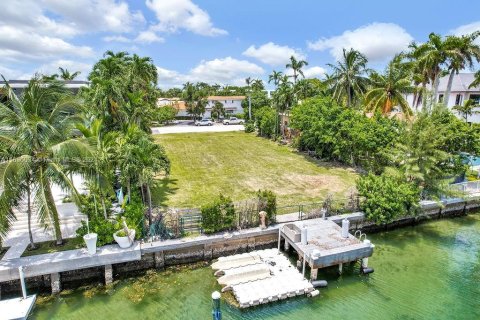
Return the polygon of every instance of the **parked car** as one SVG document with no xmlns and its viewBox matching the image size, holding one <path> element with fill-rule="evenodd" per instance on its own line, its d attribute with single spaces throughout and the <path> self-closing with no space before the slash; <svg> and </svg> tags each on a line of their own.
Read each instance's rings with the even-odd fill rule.
<svg viewBox="0 0 480 320">
<path fill-rule="evenodd" d="M 209 119 L 202 119 L 200 120 L 195 122 L 195 125 L 198 126 L 212 126 L 213 124 L 213 122 Z"/>
<path fill-rule="evenodd" d="M 226 125 L 231 125 L 229 124 L 235 125 L 240 124 L 244 124 L 244 120 L 243 119 L 239 119 L 235 117 L 231 117 L 231 118 L 223 120 L 223 124 Z"/>
</svg>

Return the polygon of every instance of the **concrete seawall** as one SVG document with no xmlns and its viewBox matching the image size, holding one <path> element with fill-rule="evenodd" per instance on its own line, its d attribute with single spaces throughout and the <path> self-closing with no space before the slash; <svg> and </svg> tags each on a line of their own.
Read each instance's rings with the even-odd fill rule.
<svg viewBox="0 0 480 320">
<path fill-rule="evenodd" d="M 89 256 L 85 249 L 81 249 L 21 258 L 0 262 L 0 294 L 8 295 L 20 293 L 20 282 L 18 278 L 18 266 L 24 266 L 27 286 L 30 291 L 57 293 L 64 288 L 72 288 L 91 283 L 111 283 L 114 279 L 141 273 L 153 268 L 160 269 L 164 267 L 201 261 L 208 261 L 223 256 L 261 249 L 277 247 L 278 238 L 278 230 L 283 224 L 278 224 L 263 230 L 256 228 L 223 234 L 178 239 L 138 244 L 128 249 L 121 249 L 114 245 L 107 246 L 100 248 L 94 256 Z M 470 198 L 466 200 L 458 199 L 450 199 L 442 203 L 430 202 L 422 202 L 423 214 L 415 217 L 403 217 L 385 225 L 378 225 L 365 221 L 363 213 L 360 212 L 346 215 L 329 217 L 328 219 L 340 224 L 342 219 L 346 217 L 351 221 L 350 227 L 352 231 L 360 229 L 364 232 L 370 233 L 415 224 L 423 220 L 464 215 L 470 211 L 480 207 L 480 198 Z"/>
</svg>

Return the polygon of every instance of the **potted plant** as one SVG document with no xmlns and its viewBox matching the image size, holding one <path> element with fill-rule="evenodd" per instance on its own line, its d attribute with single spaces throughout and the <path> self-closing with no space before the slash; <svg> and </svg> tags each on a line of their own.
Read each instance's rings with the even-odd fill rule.
<svg viewBox="0 0 480 320">
<path fill-rule="evenodd" d="M 86 244 L 88 252 L 88 254 L 92 255 L 96 253 L 97 241 L 98 237 L 97 233 L 90 233 L 89 226 L 89 221 L 87 217 L 87 234 L 84 235 L 83 238 Z"/>
<path fill-rule="evenodd" d="M 129 229 L 127 225 L 126 224 L 125 220 L 123 217 L 122 226 L 123 224 L 123 229 L 116 231 L 113 235 L 114 239 L 121 248 L 128 248 L 134 243 L 135 235 L 135 229 Z"/>
</svg>

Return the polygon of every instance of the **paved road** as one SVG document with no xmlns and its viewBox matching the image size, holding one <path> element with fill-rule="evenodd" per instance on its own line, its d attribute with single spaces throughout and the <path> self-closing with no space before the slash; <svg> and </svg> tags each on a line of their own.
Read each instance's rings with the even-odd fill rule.
<svg viewBox="0 0 480 320">
<path fill-rule="evenodd" d="M 182 133 L 186 133 L 209 132 L 219 132 L 240 131 L 244 131 L 244 125 L 224 125 L 220 123 L 216 123 L 212 126 L 197 126 L 183 122 L 176 125 L 172 125 L 160 127 L 152 127 L 152 134 L 163 134 Z"/>
</svg>

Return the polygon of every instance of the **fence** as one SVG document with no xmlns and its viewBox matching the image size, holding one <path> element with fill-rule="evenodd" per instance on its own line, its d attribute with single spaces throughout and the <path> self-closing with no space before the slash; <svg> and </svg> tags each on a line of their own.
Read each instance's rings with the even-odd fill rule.
<svg viewBox="0 0 480 320">
<path fill-rule="evenodd" d="M 156 237 L 164 239 L 180 238 L 186 234 L 198 233 L 203 234 L 201 209 L 154 208 L 154 212 L 155 218 L 152 225 L 146 233 L 148 237 Z M 277 220 L 282 223 L 286 222 L 317 218 L 322 217 L 325 210 L 325 216 L 329 216 L 354 212 L 359 210 L 359 199 L 356 195 L 349 198 L 338 198 L 328 197 L 322 202 L 276 207 L 276 212 L 271 218 L 270 224 Z M 263 204 L 253 199 L 234 203 L 236 216 L 235 221 L 231 228 L 233 230 L 238 230 L 255 227 L 259 225 L 259 211 L 263 210 Z"/>
<path fill-rule="evenodd" d="M 475 180 L 477 181 L 471 181 L 454 184 L 451 185 L 454 189 L 465 193 L 470 194 L 480 193 L 480 180 Z"/>
</svg>

